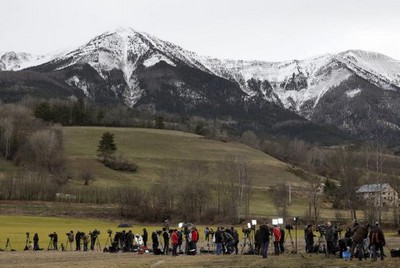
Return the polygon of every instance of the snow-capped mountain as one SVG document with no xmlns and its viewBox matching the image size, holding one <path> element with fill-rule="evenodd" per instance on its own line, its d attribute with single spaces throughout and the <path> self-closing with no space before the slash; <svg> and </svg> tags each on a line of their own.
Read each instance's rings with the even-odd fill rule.
<svg viewBox="0 0 400 268">
<path fill-rule="evenodd" d="M 400 100 L 400 62 L 379 53 L 356 50 L 351 50 L 335 54 L 327 54 L 303 60 L 292 60 L 279 62 L 223 60 L 204 57 L 146 33 L 136 31 L 131 28 L 121 28 L 98 35 L 82 46 L 62 54 L 43 56 L 34 56 L 27 53 L 7 53 L 0 55 L 0 70 L 22 70 L 20 75 L 27 84 L 40 84 L 42 88 L 46 86 L 46 94 L 52 91 L 62 92 L 62 96 L 85 96 L 99 102 L 121 102 L 130 107 L 140 107 L 157 111 L 163 111 L 181 114 L 194 114 L 199 113 L 203 116 L 232 116 L 244 118 L 250 114 L 260 120 L 267 120 L 269 125 L 284 120 L 300 120 L 293 113 L 309 120 L 323 124 L 332 124 L 350 132 L 364 133 L 368 131 L 364 123 L 360 125 L 352 116 L 357 114 L 364 115 L 373 111 L 375 115 L 390 112 L 390 118 L 375 118 L 369 125 L 384 127 L 391 126 L 392 131 L 400 129 L 400 109 L 395 102 Z M 15 90 L 10 80 L 8 76 L 5 83 L 8 91 Z M 0 92 L 1 90 L 1 71 L 0 73 Z"/>
<path fill-rule="evenodd" d="M 241 85 L 242 89 L 250 95 L 253 95 L 259 92 L 267 99 L 281 104 L 286 108 L 292 110 L 301 115 L 309 118 L 313 110 L 321 98 L 326 93 L 332 88 L 340 84 L 354 74 L 359 76 L 382 88 L 390 90 L 397 90 L 400 86 L 400 62 L 378 53 L 355 50 L 350 50 L 337 54 L 327 54 L 308 59 L 279 62 L 245 61 L 224 60 L 205 58 L 205 65 L 216 74 L 236 82 Z M 254 80 L 259 81 L 256 85 L 254 88 Z"/>
<path fill-rule="evenodd" d="M 64 52 L 60 52 L 43 55 L 36 55 L 24 52 L 19 53 L 12 51 L 8 52 L 0 53 L 0 71 L 16 71 L 20 70 L 34 66 L 40 65 L 49 61 L 61 55 Z"/>
</svg>

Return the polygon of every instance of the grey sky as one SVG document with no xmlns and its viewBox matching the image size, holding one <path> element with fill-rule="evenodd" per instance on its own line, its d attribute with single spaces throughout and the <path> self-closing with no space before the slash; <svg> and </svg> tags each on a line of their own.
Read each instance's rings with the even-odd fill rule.
<svg viewBox="0 0 400 268">
<path fill-rule="evenodd" d="M 379 52 L 400 60 L 400 1 L 396 0 L 257 0 L 197 0 L 41 0 L 0 0 L 0 51 L 25 51 L 35 53 L 45 53 L 66 48 L 72 48 L 82 45 L 98 34 L 123 26 L 129 26 L 139 31 L 143 31 L 201 54 L 221 58 L 270 60 L 300 59 L 330 52 L 337 52 L 349 49 L 360 49 Z"/>
</svg>

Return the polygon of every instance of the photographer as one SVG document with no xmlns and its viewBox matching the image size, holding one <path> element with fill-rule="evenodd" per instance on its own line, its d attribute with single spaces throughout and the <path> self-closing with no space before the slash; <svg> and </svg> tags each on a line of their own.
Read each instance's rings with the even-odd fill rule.
<svg viewBox="0 0 400 268">
<path fill-rule="evenodd" d="M 332 222 L 327 222 L 326 225 L 325 237 L 327 245 L 327 247 L 326 256 L 329 257 L 331 253 L 332 254 L 335 255 L 335 245 L 334 243 L 335 239 L 335 235 L 336 231 L 334 227 L 331 223 Z"/>
<path fill-rule="evenodd" d="M 254 243 L 255 249 L 254 247 L 255 253 L 255 254 L 260 255 L 261 246 L 262 242 L 261 235 L 261 226 L 259 226 L 255 233 L 255 239 Z M 248 238 L 250 234 L 251 229 L 243 229 L 243 233 L 245 234 L 246 238 Z"/>
<path fill-rule="evenodd" d="M 364 225 L 360 224 L 358 224 L 355 230 L 354 234 L 352 238 L 353 241 L 350 252 L 351 254 L 351 258 L 353 258 L 354 254 L 355 247 L 357 247 L 358 257 L 361 262 L 363 255 L 364 257 L 364 250 L 363 245 L 364 239 L 368 237 L 369 229 L 370 225 L 368 224 Z"/>
<path fill-rule="evenodd" d="M 75 237 L 76 245 L 76 251 L 80 251 L 81 249 L 81 243 L 82 233 L 78 230 Z"/>
<path fill-rule="evenodd" d="M 314 238 L 315 236 L 312 229 L 312 224 L 310 224 L 306 227 L 305 232 L 306 250 L 307 253 L 311 253 L 314 252 Z"/>
<path fill-rule="evenodd" d="M 179 241 L 179 237 L 177 233 L 177 231 L 178 230 L 174 229 L 171 235 L 171 240 L 173 248 L 172 251 L 172 256 L 176 256 L 178 255 L 177 252 L 178 245 Z"/>
<path fill-rule="evenodd" d="M 147 232 L 146 228 L 143 228 L 143 236 L 142 234 L 143 239 L 144 247 L 147 247 L 148 236 L 148 232 Z"/>
<path fill-rule="evenodd" d="M 37 233 L 36 232 L 33 238 L 34 245 L 33 248 L 34 251 L 40 250 L 39 245 L 39 238 Z"/>
<path fill-rule="evenodd" d="M 90 237 L 89 234 L 82 233 L 83 247 L 83 251 L 88 251 L 88 245 L 90 241 Z"/>
<path fill-rule="evenodd" d="M 73 249 L 74 235 L 74 234 L 72 230 L 68 233 L 66 233 L 68 242 L 69 242 L 70 251 L 74 250 Z"/>
<path fill-rule="evenodd" d="M 274 245 L 274 249 L 275 255 L 279 255 L 280 251 L 280 247 L 279 245 L 281 237 L 280 227 L 279 229 L 277 225 L 274 225 L 273 231 Z"/>
<path fill-rule="evenodd" d="M 163 230 L 162 237 L 163 235 L 164 244 L 163 251 L 165 255 L 168 255 L 169 253 L 169 235 L 168 230 L 167 228 L 163 228 Z"/>
<path fill-rule="evenodd" d="M 93 251 L 95 247 L 95 243 L 97 238 L 100 233 L 96 228 L 93 232 L 89 232 L 91 241 L 90 249 Z"/>
<path fill-rule="evenodd" d="M 261 247 L 261 251 L 263 258 L 267 258 L 267 255 L 270 238 L 270 230 L 268 225 L 264 224 L 265 225 L 260 226 L 260 231 Z"/>
<path fill-rule="evenodd" d="M 222 233 L 221 227 L 218 227 L 216 232 L 215 233 L 216 252 L 216 255 L 221 255 L 222 251 L 223 236 Z"/>
<path fill-rule="evenodd" d="M 53 248 L 54 250 L 58 250 L 58 236 L 56 232 L 55 231 L 52 235 L 53 244 Z"/>
</svg>

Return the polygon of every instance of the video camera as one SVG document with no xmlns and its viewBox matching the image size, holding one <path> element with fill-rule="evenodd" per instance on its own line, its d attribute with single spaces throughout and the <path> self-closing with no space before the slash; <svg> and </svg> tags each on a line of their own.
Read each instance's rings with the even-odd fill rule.
<svg viewBox="0 0 400 268">
<path fill-rule="evenodd" d="M 54 233 L 52 233 L 48 235 L 50 238 L 54 238 L 56 234 Z"/>
<path fill-rule="evenodd" d="M 286 230 L 290 230 L 289 231 L 294 229 L 293 226 L 294 225 L 289 224 L 288 223 L 285 227 Z"/>
<path fill-rule="evenodd" d="M 326 231 L 326 228 L 323 224 L 319 224 L 316 229 L 321 235 L 325 235 Z"/>
<path fill-rule="evenodd" d="M 249 228 L 242 228 L 243 235 L 244 234 L 246 235 L 244 236 L 249 236 L 250 232 L 251 234 L 251 229 Z"/>
<path fill-rule="evenodd" d="M 107 233 L 111 236 L 113 231 L 110 229 L 109 230 L 108 228 Z"/>
<path fill-rule="evenodd" d="M 97 237 L 100 233 L 100 231 L 96 229 L 95 230 L 89 233 L 89 235 L 94 236 L 92 237 Z"/>
</svg>

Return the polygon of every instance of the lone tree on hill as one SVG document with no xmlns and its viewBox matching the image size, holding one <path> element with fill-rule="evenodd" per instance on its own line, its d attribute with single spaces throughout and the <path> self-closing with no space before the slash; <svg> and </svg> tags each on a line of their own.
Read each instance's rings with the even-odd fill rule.
<svg viewBox="0 0 400 268">
<path fill-rule="evenodd" d="M 112 157 L 113 154 L 117 151 L 117 147 L 114 141 L 114 134 L 113 134 L 109 132 L 104 132 L 99 142 L 97 153 L 98 156 L 103 158 L 103 162 Z"/>
</svg>

